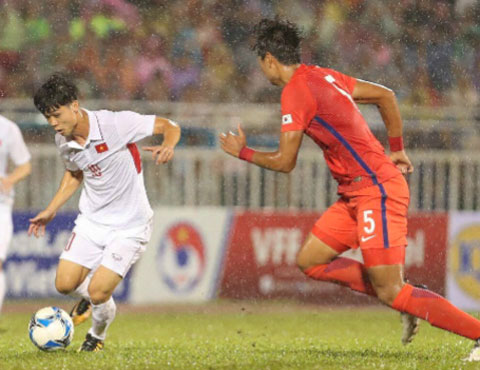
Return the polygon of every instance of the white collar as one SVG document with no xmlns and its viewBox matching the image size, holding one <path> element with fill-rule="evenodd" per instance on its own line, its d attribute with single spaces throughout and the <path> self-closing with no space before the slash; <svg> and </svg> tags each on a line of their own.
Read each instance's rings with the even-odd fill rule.
<svg viewBox="0 0 480 370">
<path fill-rule="evenodd" d="M 66 141 L 65 145 L 72 149 L 83 150 L 89 145 L 91 141 L 96 140 L 103 140 L 103 136 L 100 130 L 99 126 L 99 122 L 96 114 L 95 113 L 85 109 L 82 109 L 87 113 L 89 121 L 89 134 L 87 138 L 84 146 L 81 145 L 73 139 Z"/>
</svg>

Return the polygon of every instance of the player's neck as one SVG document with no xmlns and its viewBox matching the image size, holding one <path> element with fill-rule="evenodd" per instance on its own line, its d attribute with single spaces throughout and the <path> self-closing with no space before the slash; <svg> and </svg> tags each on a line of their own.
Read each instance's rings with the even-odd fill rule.
<svg viewBox="0 0 480 370">
<path fill-rule="evenodd" d="M 90 126 L 89 121 L 88 115 L 86 111 L 80 108 L 78 113 L 77 114 L 77 124 L 72 134 L 73 140 L 75 141 L 82 146 L 84 146 L 86 142 L 89 135 Z"/>
<path fill-rule="evenodd" d="M 295 73 L 298 68 L 300 67 L 300 63 L 296 64 L 290 65 L 281 65 L 280 70 L 280 79 L 282 86 L 285 86 L 291 79 Z"/>
</svg>

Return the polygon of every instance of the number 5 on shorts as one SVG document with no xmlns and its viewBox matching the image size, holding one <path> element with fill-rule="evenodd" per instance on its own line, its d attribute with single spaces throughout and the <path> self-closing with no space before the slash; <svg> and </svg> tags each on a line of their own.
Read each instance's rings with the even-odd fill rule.
<svg viewBox="0 0 480 370">
<path fill-rule="evenodd" d="M 374 232 L 375 228 L 375 222 L 373 218 L 370 216 L 373 214 L 373 210 L 365 210 L 363 214 L 364 222 L 366 225 L 364 228 L 365 233 L 370 234 Z"/>
</svg>

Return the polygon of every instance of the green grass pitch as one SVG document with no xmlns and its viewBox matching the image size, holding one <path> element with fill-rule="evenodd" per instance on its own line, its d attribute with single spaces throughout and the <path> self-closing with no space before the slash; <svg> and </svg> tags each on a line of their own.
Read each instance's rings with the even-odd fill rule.
<svg viewBox="0 0 480 370">
<path fill-rule="evenodd" d="M 73 342 L 66 351 L 47 353 L 37 350 L 28 338 L 27 326 L 31 313 L 46 304 L 30 304 L 27 308 L 7 303 L 5 311 L 0 317 L 0 369 L 242 369 L 471 369 L 480 369 L 480 364 L 462 362 L 472 347 L 472 342 L 455 335 L 433 328 L 428 323 L 422 322 L 420 332 L 412 343 L 406 347 L 401 344 L 401 326 L 399 315 L 393 311 L 381 307 L 363 308 L 331 308 L 299 305 L 288 302 L 258 303 L 232 302 L 221 302 L 216 304 L 144 308 L 120 307 L 115 321 L 110 328 L 104 351 L 97 353 L 77 353 L 78 349 L 89 327 L 89 322 L 76 328 Z M 70 302 L 61 301 L 60 307 L 68 309 Z"/>
</svg>

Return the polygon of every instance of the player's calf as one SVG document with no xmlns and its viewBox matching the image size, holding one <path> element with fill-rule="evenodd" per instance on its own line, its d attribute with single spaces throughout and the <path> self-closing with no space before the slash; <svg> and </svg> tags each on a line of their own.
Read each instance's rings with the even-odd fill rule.
<svg viewBox="0 0 480 370">
<path fill-rule="evenodd" d="M 476 341 L 480 338 L 480 321 L 456 307 L 443 297 L 428 290 L 415 287 L 410 284 L 405 284 L 392 306 L 395 309 L 401 312 L 406 312 L 427 321 L 432 325 Z"/>
</svg>

